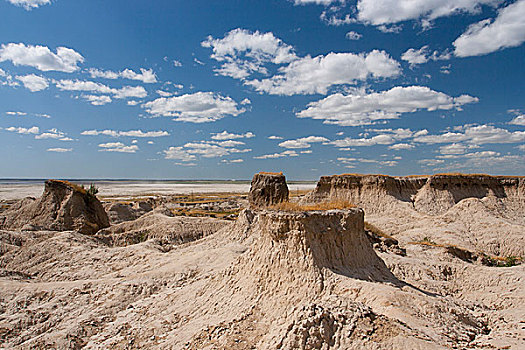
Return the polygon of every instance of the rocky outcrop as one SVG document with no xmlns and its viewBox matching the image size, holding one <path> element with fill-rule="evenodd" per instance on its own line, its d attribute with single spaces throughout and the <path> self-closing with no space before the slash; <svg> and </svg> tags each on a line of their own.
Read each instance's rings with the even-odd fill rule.
<svg viewBox="0 0 525 350">
<path fill-rule="evenodd" d="M 100 238 L 111 246 L 125 246 L 140 243 L 151 239 L 155 240 L 168 248 L 177 245 L 197 240 L 210 235 L 225 227 L 230 225 L 231 221 L 208 218 L 174 216 L 166 207 L 160 207 L 134 220 L 122 222 L 105 229 L 99 231 L 96 236 Z"/>
<path fill-rule="evenodd" d="M 151 203 L 147 201 L 141 201 L 133 203 L 128 203 L 114 202 L 105 204 L 104 206 L 109 218 L 111 224 L 118 224 L 127 221 L 132 221 L 153 210 L 153 207 Z"/>
<path fill-rule="evenodd" d="M 3 218 L 0 218 L 0 227 L 4 229 L 15 230 L 25 229 L 32 230 L 41 230 L 62 231 L 75 230 L 81 233 L 88 234 L 93 234 L 102 228 L 109 227 L 109 222 L 108 217 L 101 203 L 94 195 L 88 194 L 84 188 L 65 181 L 57 180 L 46 180 L 44 190 L 42 197 L 38 199 L 25 199 L 14 205 L 2 214 Z"/>
<path fill-rule="evenodd" d="M 285 176 L 281 173 L 272 173 L 260 172 L 253 177 L 249 194 L 249 202 L 251 208 L 265 207 L 287 201 L 288 200 L 289 192 L 286 182 Z"/>
<path fill-rule="evenodd" d="M 525 208 L 525 177 L 491 176 L 485 175 L 447 174 L 428 176 L 393 177 L 382 175 L 370 175 L 346 174 L 344 175 L 322 176 L 314 190 L 305 198 L 305 202 L 318 202 L 330 200 L 341 199 L 349 201 L 364 208 L 367 213 L 377 213 L 401 207 L 411 208 L 423 213 L 431 215 L 443 214 L 462 200 L 468 198 L 503 200 L 513 208 Z"/>
</svg>

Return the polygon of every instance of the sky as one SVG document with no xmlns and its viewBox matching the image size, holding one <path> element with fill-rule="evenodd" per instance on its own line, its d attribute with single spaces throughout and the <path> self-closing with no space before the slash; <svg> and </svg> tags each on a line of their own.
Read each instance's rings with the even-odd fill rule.
<svg viewBox="0 0 525 350">
<path fill-rule="evenodd" d="M 322 175 L 357 173 L 400 175 L 452 172 L 525 175 L 525 0 L 218 0 L 110 0 L 0 0 L 0 178 L 207 179 L 249 179 L 257 171 L 283 171 L 290 180 L 315 180 Z"/>
</svg>

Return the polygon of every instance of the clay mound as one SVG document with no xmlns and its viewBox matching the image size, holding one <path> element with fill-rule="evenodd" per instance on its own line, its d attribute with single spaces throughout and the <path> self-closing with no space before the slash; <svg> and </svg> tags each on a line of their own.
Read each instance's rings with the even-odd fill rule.
<svg viewBox="0 0 525 350">
<path fill-rule="evenodd" d="M 112 226 L 97 233 L 97 237 L 103 238 L 110 246 L 122 246 L 139 243 L 151 239 L 155 239 L 165 244 L 181 244 L 193 241 L 212 234 L 225 227 L 231 225 L 231 221 L 208 218 L 186 217 L 178 216 L 174 217 L 168 209 L 164 208 L 159 208 L 140 217 L 133 221 L 128 221 Z"/>
<path fill-rule="evenodd" d="M 408 177 L 398 178 L 382 175 L 367 175 L 349 174 L 345 175 L 322 176 L 318 182 L 316 188 L 301 201 L 304 203 L 314 203 L 338 200 L 344 200 L 355 204 L 365 209 L 366 213 L 380 212 L 388 210 L 399 209 L 408 209 L 412 207 L 412 199 L 423 185 L 426 181 L 426 177 Z"/>
<path fill-rule="evenodd" d="M 131 221 L 136 219 L 148 212 L 154 209 L 153 208 L 152 204 L 146 201 L 142 201 L 134 203 L 124 203 L 118 202 L 106 203 L 104 206 L 109 218 L 110 224 L 118 224 L 127 221 Z"/>
<path fill-rule="evenodd" d="M 261 207 L 265 207 L 287 201 L 288 200 L 289 192 L 286 182 L 285 176 L 281 173 L 274 173 L 260 172 L 253 177 L 248 198 L 249 199 L 250 207 L 254 208 Z"/>
<path fill-rule="evenodd" d="M 499 177 L 484 175 L 461 175 L 436 175 L 429 177 L 425 184 L 418 192 L 414 199 L 414 208 L 419 211 L 432 215 L 439 215 L 444 213 L 462 200 L 469 198 L 487 199 L 488 201 L 499 202 L 512 202 L 513 206 L 521 207 L 522 213 L 525 208 L 525 178 L 515 177 Z"/>
<path fill-rule="evenodd" d="M 25 199 L 3 213 L 0 219 L 0 228 L 8 230 L 32 229 L 61 231 L 74 230 L 86 234 L 92 234 L 101 229 L 109 226 L 109 222 L 108 217 L 99 200 L 93 195 L 88 194 L 84 188 L 65 181 L 55 180 L 46 180 L 42 197 L 35 200 L 29 199 Z"/>
</svg>

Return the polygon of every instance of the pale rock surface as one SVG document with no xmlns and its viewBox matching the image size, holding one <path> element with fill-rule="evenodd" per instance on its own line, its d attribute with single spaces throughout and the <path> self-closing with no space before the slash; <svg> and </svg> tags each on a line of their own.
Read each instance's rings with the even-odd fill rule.
<svg viewBox="0 0 525 350">
<path fill-rule="evenodd" d="M 109 226 L 109 222 L 108 217 L 101 203 L 94 195 L 90 195 L 82 188 L 66 181 L 54 180 L 46 180 L 44 190 L 41 198 L 37 199 L 27 198 L 20 201 L 4 212 L 0 218 L 0 229 L 18 230 L 26 228 L 30 230 L 53 230 L 57 231 L 76 230 L 82 233 L 88 234 L 92 234 L 101 229 Z"/>
<path fill-rule="evenodd" d="M 274 173 L 260 172 L 253 177 L 249 194 L 249 203 L 251 208 L 265 207 L 287 201 L 289 196 L 289 191 L 286 182 L 285 176 L 281 173 Z"/>
</svg>

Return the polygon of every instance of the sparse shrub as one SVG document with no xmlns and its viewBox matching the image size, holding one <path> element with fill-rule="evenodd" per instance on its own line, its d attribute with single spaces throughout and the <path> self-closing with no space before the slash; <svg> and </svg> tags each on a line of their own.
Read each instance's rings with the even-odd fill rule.
<svg viewBox="0 0 525 350">
<path fill-rule="evenodd" d="M 89 189 L 88 187 L 87 191 L 86 191 L 89 196 L 95 197 L 99 190 L 95 185 L 94 183 L 91 183 Z"/>
<path fill-rule="evenodd" d="M 515 266 L 519 264 L 519 258 L 515 256 L 509 256 L 505 258 L 505 267 L 510 267 Z"/>
</svg>

